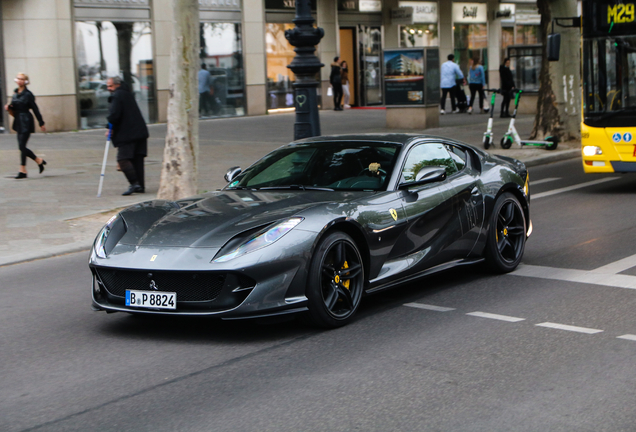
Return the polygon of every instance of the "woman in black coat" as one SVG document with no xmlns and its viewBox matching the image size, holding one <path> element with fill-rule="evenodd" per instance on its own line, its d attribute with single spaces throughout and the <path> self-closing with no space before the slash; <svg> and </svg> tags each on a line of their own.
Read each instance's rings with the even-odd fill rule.
<svg viewBox="0 0 636 432">
<path fill-rule="evenodd" d="M 500 67 L 499 72 L 500 74 L 501 92 L 503 99 L 501 106 L 501 110 L 500 117 L 505 118 L 510 117 L 509 112 L 509 102 L 510 104 L 512 90 L 514 90 L 515 86 L 512 73 L 509 67 L 510 65 L 510 58 L 505 58 L 503 63 Z"/>
<path fill-rule="evenodd" d="M 45 124 L 36 104 L 34 95 L 28 90 L 26 86 L 29 82 L 28 75 L 19 72 L 14 80 L 17 83 L 18 87 L 14 92 L 11 103 L 5 106 L 5 110 L 14 116 L 14 120 L 12 129 L 17 132 L 18 143 L 21 154 L 21 163 L 18 175 L 14 178 L 18 179 L 27 178 L 26 159 L 28 157 L 32 159 L 38 164 L 40 173 L 43 172 L 46 161 L 36 156 L 31 150 L 27 148 L 27 143 L 31 133 L 35 132 L 34 120 L 31 109 L 37 118 L 39 126 L 43 132 L 46 132 Z"/>
<path fill-rule="evenodd" d="M 341 104 L 341 100 L 343 95 L 342 80 L 341 73 L 341 66 L 339 62 L 339 56 L 336 56 L 331 66 L 330 80 L 333 90 L 334 110 L 338 111 L 342 110 Z"/>
</svg>

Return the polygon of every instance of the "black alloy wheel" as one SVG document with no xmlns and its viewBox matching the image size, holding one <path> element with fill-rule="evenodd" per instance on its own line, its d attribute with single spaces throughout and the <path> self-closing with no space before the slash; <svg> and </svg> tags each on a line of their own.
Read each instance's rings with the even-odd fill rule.
<svg viewBox="0 0 636 432">
<path fill-rule="evenodd" d="M 517 198 L 512 193 L 504 193 L 496 201 L 491 217 L 490 226 L 487 239 L 486 256 L 486 260 L 489 266 L 496 272 L 505 273 L 512 271 L 517 267 L 521 260 L 524 252 L 526 239 L 526 222 L 523 210 Z"/>
<path fill-rule="evenodd" d="M 360 303 L 364 285 L 364 271 L 362 258 L 353 239 L 343 232 L 335 231 L 323 238 L 317 248 L 311 262 L 307 292 L 307 296 L 309 300 L 309 315 L 313 324 L 325 328 L 334 328 L 342 326 L 350 322 Z"/>
</svg>

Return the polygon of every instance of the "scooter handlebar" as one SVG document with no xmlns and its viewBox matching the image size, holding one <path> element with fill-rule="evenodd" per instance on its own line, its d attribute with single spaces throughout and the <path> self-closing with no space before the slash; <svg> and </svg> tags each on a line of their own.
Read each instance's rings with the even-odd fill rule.
<svg viewBox="0 0 636 432">
<path fill-rule="evenodd" d="M 491 89 L 485 88 L 487 89 L 483 89 L 484 91 L 489 92 L 500 93 L 500 89 Z"/>
</svg>

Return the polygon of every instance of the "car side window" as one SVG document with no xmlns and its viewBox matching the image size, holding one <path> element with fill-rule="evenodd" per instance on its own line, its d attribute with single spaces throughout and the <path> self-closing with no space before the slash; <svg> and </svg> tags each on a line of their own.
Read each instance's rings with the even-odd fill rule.
<svg viewBox="0 0 636 432">
<path fill-rule="evenodd" d="M 460 171 L 464 169 L 467 163 L 468 156 L 466 151 L 456 146 L 447 144 L 446 146 L 449 152 L 449 153 L 456 165 L 458 170 Z"/>
<path fill-rule="evenodd" d="M 426 166 L 436 166 L 445 167 L 448 176 L 449 176 L 459 171 L 451 155 L 443 144 L 439 143 L 428 143 L 421 144 L 411 149 L 405 163 L 402 173 L 402 177 L 403 181 L 413 181 L 420 169 Z"/>
</svg>

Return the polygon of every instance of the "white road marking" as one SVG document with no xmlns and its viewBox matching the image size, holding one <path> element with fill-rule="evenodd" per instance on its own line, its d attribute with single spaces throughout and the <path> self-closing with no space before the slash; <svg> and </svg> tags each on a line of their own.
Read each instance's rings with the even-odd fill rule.
<svg viewBox="0 0 636 432">
<path fill-rule="evenodd" d="M 562 178 L 544 178 L 544 179 L 533 181 L 531 179 L 530 184 L 531 187 L 535 185 L 536 185 L 553 181 L 559 180 Z"/>
<path fill-rule="evenodd" d="M 531 199 L 534 200 L 541 198 L 575 190 L 582 188 L 599 184 L 618 179 L 620 177 L 608 177 L 592 181 L 574 185 L 567 187 L 552 190 L 536 194 L 531 195 Z"/>
<path fill-rule="evenodd" d="M 416 303 L 406 303 L 408 304 L 404 304 L 404 306 L 422 309 L 434 311 L 445 312 L 455 310 L 454 308 L 450 308 L 431 305 Z"/>
<path fill-rule="evenodd" d="M 512 275 L 564 281 L 606 286 L 630 289 L 636 289 L 636 276 L 602 273 L 594 271 L 590 271 L 570 269 L 564 269 L 541 266 L 526 265 L 522 264 L 515 271 L 510 273 Z"/>
<path fill-rule="evenodd" d="M 630 334 L 624 334 L 626 335 L 619 336 L 616 338 L 622 339 L 634 341 L 636 341 L 636 335 Z"/>
<path fill-rule="evenodd" d="M 612 274 L 616 274 L 636 266 L 636 254 L 598 268 L 591 271 L 593 272 L 598 273 Z"/>
<path fill-rule="evenodd" d="M 602 330 L 594 329 L 582 327 L 573 326 L 554 323 L 548 322 L 543 322 L 545 323 L 535 324 L 535 326 L 564 330 L 569 331 L 582 333 L 589 334 L 594 334 L 599 333 L 604 331 Z"/>
<path fill-rule="evenodd" d="M 524 318 L 520 318 L 508 316 L 489 313 L 481 312 L 470 312 L 472 313 L 467 313 L 466 315 L 479 317 L 492 319 L 504 321 L 509 322 L 516 322 L 523 321 L 526 319 Z"/>
</svg>

